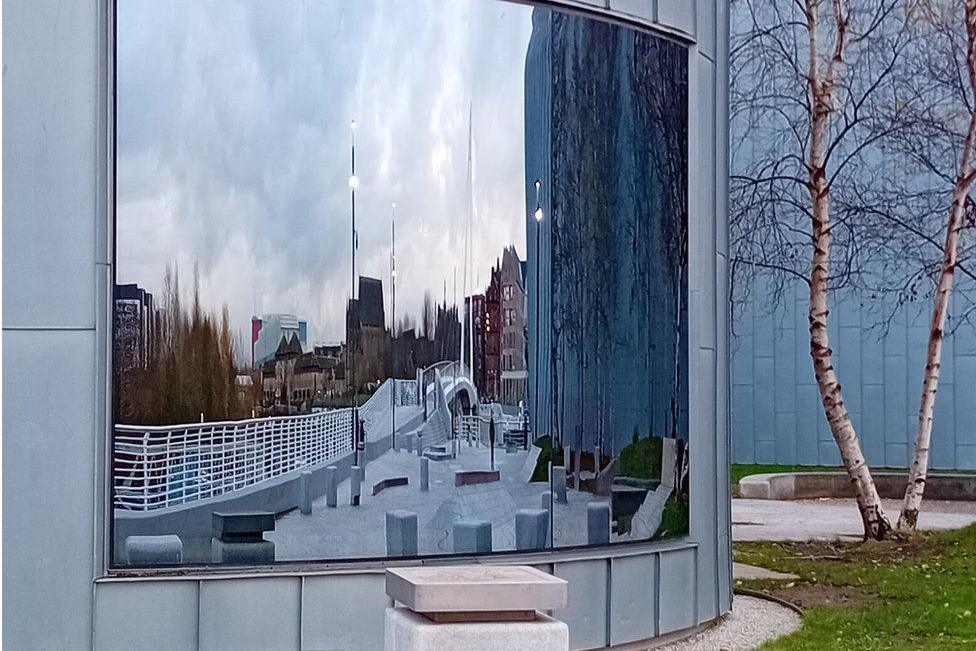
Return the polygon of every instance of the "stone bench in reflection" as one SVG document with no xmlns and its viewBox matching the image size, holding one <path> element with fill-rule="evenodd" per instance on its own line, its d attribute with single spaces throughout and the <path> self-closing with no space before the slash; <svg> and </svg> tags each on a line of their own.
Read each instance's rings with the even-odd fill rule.
<svg viewBox="0 0 976 651">
<path fill-rule="evenodd" d="M 473 470 L 469 471 L 455 471 L 455 487 L 468 485 L 472 485 L 485 483 L 496 482 L 500 480 L 500 474 L 498 470 Z"/>
<path fill-rule="evenodd" d="M 404 486 L 408 485 L 408 477 L 404 476 L 396 477 L 387 478 L 374 484 L 372 488 L 372 495 L 375 496 L 387 489 L 399 486 Z"/>
</svg>

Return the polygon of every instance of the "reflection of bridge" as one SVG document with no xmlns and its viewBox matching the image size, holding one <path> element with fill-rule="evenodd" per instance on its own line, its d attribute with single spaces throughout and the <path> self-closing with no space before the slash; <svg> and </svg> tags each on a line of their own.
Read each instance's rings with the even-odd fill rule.
<svg viewBox="0 0 976 651">
<path fill-rule="evenodd" d="M 168 510 L 202 500 L 227 498 L 238 491 L 347 457 L 353 452 L 352 417 L 350 407 L 304 415 L 166 426 L 116 425 L 113 450 L 114 507 L 128 511 Z M 394 422 L 397 434 L 422 436 L 425 446 L 439 443 L 452 435 L 452 413 L 465 413 L 478 406 L 478 397 L 468 369 L 457 362 L 441 362 L 418 372 L 417 379 L 387 379 L 358 410 L 368 459 L 393 446 Z"/>
</svg>

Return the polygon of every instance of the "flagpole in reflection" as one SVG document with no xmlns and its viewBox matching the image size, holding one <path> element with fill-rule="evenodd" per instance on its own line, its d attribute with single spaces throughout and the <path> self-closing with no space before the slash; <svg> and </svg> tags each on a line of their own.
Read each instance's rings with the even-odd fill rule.
<svg viewBox="0 0 976 651">
<path fill-rule="evenodd" d="M 351 291 L 350 308 L 356 297 L 356 252 L 357 244 L 356 221 L 356 190 L 360 182 L 356 175 L 355 152 L 355 141 L 356 121 L 352 120 L 350 124 L 351 146 L 351 173 L 348 181 L 351 194 Z M 348 363 L 347 374 L 352 392 L 352 407 L 351 412 L 352 424 L 351 433 L 356 465 L 359 466 L 361 462 L 359 448 L 358 423 L 358 411 L 356 400 L 357 393 L 355 380 L 354 345 L 352 334 L 352 323 L 347 323 L 347 357 Z"/>
<path fill-rule="evenodd" d="M 392 381 L 392 399 L 391 420 L 392 430 L 391 437 L 392 441 L 391 448 L 396 450 L 396 416 L 395 412 L 397 400 L 396 367 L 396 284 L 397 274 L 395 248 L 395 225 L 396 205 L 394 201 L 391 205 L 391 338 L 393 367 L 391 371 Z"/>
<path fill-rule="evenodd" d="M 541 410 L 539 400 L 539 391 L 540 361 L 539 351 L 541 347 L 540 310 L 540 299 L 541 289 L 540 266 L 541 226 L 544 215 L 541 205 L 540 193 L 541 182 L 538 178 L 535 182 L 536 198 L 536 208 L 534 214 L 537 226 L 536 235 L 535 276 L 536 284 L 534 288 L 535 294 L 535 329 L 536 333 L 534 390 L 535 398 L 533 407 L 535 411 L 535 431 L 533 435 L 534 439 L 538 439 L 539 431 L 541 427 Z"/>
</svg>

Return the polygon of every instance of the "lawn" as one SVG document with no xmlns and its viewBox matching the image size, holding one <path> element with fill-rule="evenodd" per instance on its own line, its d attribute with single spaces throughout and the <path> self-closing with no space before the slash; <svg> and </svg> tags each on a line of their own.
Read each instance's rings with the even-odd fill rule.
<svg viewBox="0 0 976 651">
<path fill-rule="evenodd" d="M 778 543 L 735 543 L 735 557 L 738 561 L 798 575 L 798 580 L 789 582 L 753 581 L 737 582 L 737 587 L 761 590 L 804 607 L 803 628 L 794 634 L 769 643 L 761 648 L 775 650 L 850 650 L 901 649 L 910 650 L 976 649 L 976 524 L 961 530 L 919 533 L 910 540 L 860 543 L 834 542 Z"/>
</svg>

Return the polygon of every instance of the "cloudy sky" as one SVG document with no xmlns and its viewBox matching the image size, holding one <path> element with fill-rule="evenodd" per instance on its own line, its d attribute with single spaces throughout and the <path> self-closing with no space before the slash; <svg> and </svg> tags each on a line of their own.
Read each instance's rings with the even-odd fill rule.
<svg viewBox="0 0 976 651">
<path fill-rule="evenodd" d="M 470 201 L 466 188 L 470 107 L 474 145 L 474 274 L 483 286 L 504 245 L 513 244 L 525 258 L 523 119 L 524 58 L 531 30 L 531 8 L 493 0 L 118 0 L 118 159 L 117 270 L 119 283 L 133 282 L 159 293 L 166 264 L 177 264 L 186 288 L 196 264 L 204 302 L 215 309 L 227 302 L 235 329 L 243 333 L 252 312 L 289 312 L 307 316 L 314 340 L 343 340 L 344 307 L 350 287 L 349 122 L 357 120 L 357 212 L 359 273 L 382 278 L 389 310 L 390 203 L 397 202 L 398 315 L 418 312 L 425 289 L 440 300 L 446 279 L 448 299 L 452 297 L 455 268 L 460 295 L 464 223 Z"/>
</svg>

